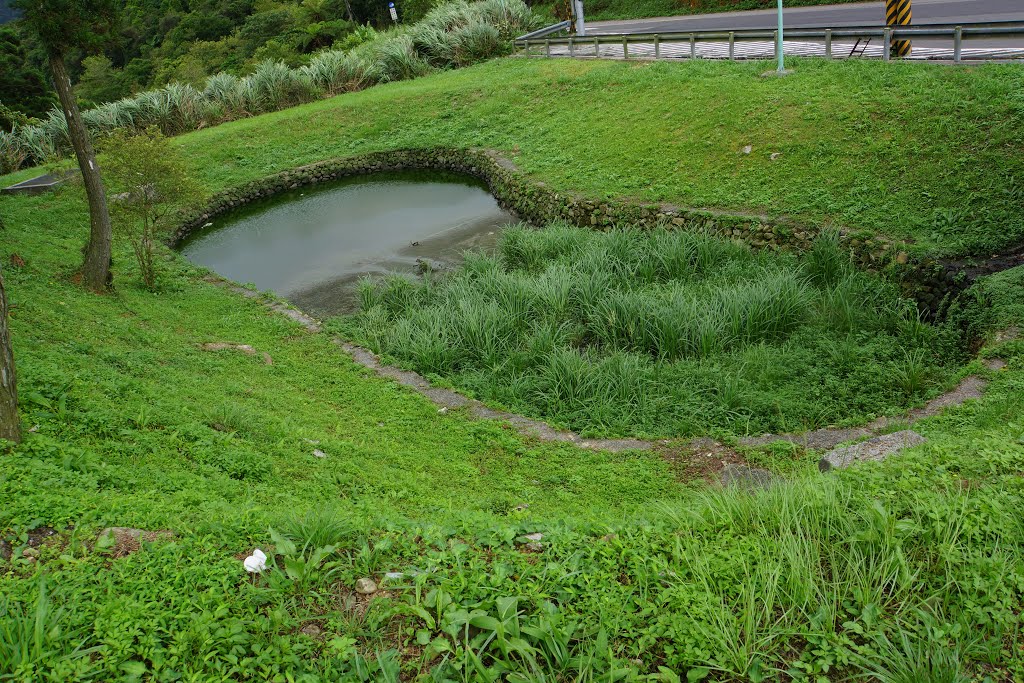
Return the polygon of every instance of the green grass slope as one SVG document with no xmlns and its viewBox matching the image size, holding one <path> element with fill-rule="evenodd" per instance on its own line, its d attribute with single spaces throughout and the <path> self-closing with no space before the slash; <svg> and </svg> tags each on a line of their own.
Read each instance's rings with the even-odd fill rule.
<svg viewBox="0 0 1024 683">
<path fill-rule="evenodd" d="M 795 75 L 784 80 L 759 77 L 769 67 L 761 63 L 633 64 L 509 59 L 416 81 L 389 85 L 183 136 L 179 142 L 210 189 L 218 189 L 315 160 L 399 147 L 480 146 L 504 151 L 525 171 L 559 189 L 596 197 L 624 196 L 679 205 L 789 216 L 796 220 L 866 229 L 916 241 L 922 248 L 949 253 L 983 252 L 1021 241 L 1024 230 L 1024 72 L 1010 65 L 960 69 L 927 65 L 797 62 Z"/>
<path fill-rule="evenodd" d="M 121 243 L 115 253 L 116 291 L 102 297 L 84 292 L 71 281 L 89 225 L 84 203 L 71 192 L 0 200 L 7 228 L 0 236 L 26 430 L 25 444 L 0 451 L 0 534 L 12 556 L 0 563 L 0 679 L 22 681 L 257 681 L 822 680 L 876 670 L 879 681 L 1016 680 L 1024 677 L 1024 524 L 1024 347 L 1016 340 L 986 350 L 1007 360 L 983 399 L 915 425 L 930 441 L 895 459 L 825 476 L 817 474 L 814 454 L 787 447 L 746 452 L 747 459 L 790 475 L 766 493 L 724 490 L 676 478 L 682 468 L 656 453 L 606 454 L 524 440 L 501 425 L 438 412 L 427 400 L 358 369 L 330 341 L 206 280 L 201 272 L 170 256 L 161 293 L 139 290 L 129 250 Z M 301 163 L 375 148 L 485 144 L 503 150 L 536 177 L 568 190 L 790 212 L 820 219 L 840 217 L 897 232 L 905 223 L 881 220 L 874 198 L 912 218 L 937 203 L 968 209 L 958 183 L 993 189 L 1017 168 L 1004 103 L 981 97 L 986 90 L 1004 92 L 1019 76 L 1001 68 L 979 70 L 975 81 L 948 69 L 809 64 L 791 91 L 757 77 L 757 65 L 617 65 L 511 61 L 344 97 L 179 138 L 208 192 Z M 990 134 L 941 143 L 969 173 L 957 179 L 919 169 L 920 189 L 864 194 L 825 179 L 850 170 L 741 157 L 734 147 L 766 130 L 728 122 L 741 87 L 755 94 L 762 117 L 773 121 L 779 102 L 800 103 L 839 80 L 860 84 L 859 97 L 916 98 L 935 126 L 962 120 L 948 91 L 986 114 Z M 828 105 L 846 113 L 804 127 L 783 152 L 802 158 L 817 145 L 866 144 L 854 124 L 895 133 L 898 118 L 885 107 L 868 116 L 847 94 Z M 134 553 L 93 541 L 108 525 L 174 532 Z M 270 552 L 273 569 L 256 579 L 245 574 L 241 559 L 256 546 Z M 906 164 L 932 143 L 920 120 L 919 148 L 887 147 Z M 206 341 L 250 344 L 258 355 L 200 349 Z M 371 598 L 354 592 L 356 580 L 369 576 L 385 588 Z M 639 100 L 633 77 L 670 100 Z M 1012 300 L 1015 274 L 994 283 L 1001 300 Z M 801 180 L 779 196 L 770 191 L 783 176 Z M 831 159 L 861 159 L 859 150 L 830 152 Z M 649 159 L 638 150 L 662 146 L 670 153 Z M 720 121 L 724 134 L 698 151 Z M 988 160 L 987 174 L 974 171 L 970 159 Z M 1002 324 L 1022 324 L 1008 306 Z M 717 110 L 714 85 L 726 91 Z"/>
</svg>

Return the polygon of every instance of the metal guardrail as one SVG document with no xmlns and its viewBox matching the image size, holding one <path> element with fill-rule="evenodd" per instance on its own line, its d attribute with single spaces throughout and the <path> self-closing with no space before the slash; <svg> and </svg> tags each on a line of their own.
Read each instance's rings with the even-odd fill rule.
<svg viewBox="0 0 1024 683">
<path fill-rule="evenodd" d="M 517 45 L 522 41 L 528 42 L 534 39 L 551 35 L 569 29 L 572 25 L 572 21 L 566 21 L 545 27 L 519 37 L 515 39 Z"/>
<path fill-rule="evenodd" d="M 630 45 L 643 46 L 643 50 L 634 50 L 633 58 L 725 58 L 729 59 L 766 58 L 771 56 L 745 56 L 736 46 L 745 42 L 778 43 L 777 31 L 768 29 L 715 30 L 634 34 L 608 34 L 551 38 L 550 33 L 539 35 L 529 34 L 515 40 L 515 46 L 533 57 L 533 48 L 544 48 L 540 56 L 599 57 L 619 57 L 630 59 Z M 958 63 L 966 59 L 990 59 L 997 58 L 1024 59 L 1024 48 L 1002 50 L 1012 55 L 999 58 L 1000 49 L 990 49 L 983 54 L 964 55 L 964 43 L 973 39 L 1024 38 L 1024 21 L 1009 22 L 985 22 L 954 24 L 928 24 L 905 26 L 851 26 L 820 28 L 794 28 L 785 30 L 784 39 L 788 51 L 791 43 L 822 44 L 825 58 L 841 58 L 848 44 L 838 51 L 834 49 L 840 42 L 854 40 L 854 50 L 874 39 L 880 39 L 881 53 L 877 56 L 886 61 L 892 60 L 891 50 L 885 48 L 895 39 L 944 38 L 949 40 L 953 51 L 947 57 L 942 50 L 934 49 L 925 52 L 925 58 L 948 59 Z M 728 44 L 727 52 L 715 51 L 701 55 L 696 47 L 702 43 Z M 849 52 L 845 56 L 868 56 L 861 47 L 861 53 Z M 601 52 L 604 45 L 614 45 L 616 50 Z M 670 54 L 663 48 L 671 44 L 675 48 Z M 689 50 L 679 50 L 679 45 L 688 46 Z"/>
</svg>

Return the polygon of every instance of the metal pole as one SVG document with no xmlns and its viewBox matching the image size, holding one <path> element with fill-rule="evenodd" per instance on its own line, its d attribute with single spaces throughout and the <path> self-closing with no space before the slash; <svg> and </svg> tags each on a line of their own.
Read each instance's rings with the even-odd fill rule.
<svg viewBox="0 0 1024 683">
<path fill-rule="evenodd" d="M 827 59 L 831 59 L 832 55 L 832 29 L 826 29 L 825 36 L 825 55 Z"/>
<path fill-rule="evenodd" d="M 734 60 L 735 56 L 735 50 L 734 52 L 735 44 L 735 33 L 730 31 L 729 36 L 729 60 Z"/>
<path fill-rule="evenodd" d="M 594 39 L 595 58 L 599 58 L 600 56 L 599 40 L 596 36 Z"/>
<path fill-rule="evenodd" d="M 689 37 L 690 51 L 690 58 L 691 60 L 696 58 L 695 40 L 695 36 L 692 32 Z"/>
<path fill-rule="evenodd" d="M 890 61 L 891 56 L 892 28 L 886 27 L 883 32 L 883 61 L 887 62 Z"/>
<path fill-rule="evenodd" d="M 623 54 L 623 58 L 627 60 L 629 59 L 629 55 L 627 37 L 624 35 L 622 39 Z"/>
<path fill-rule="evenodd" d="M 546 57 L 551 57 L 551 48 L 550 39 L 546 39 L 545 42 L 545 47 Z"/>
<path fill-rule="evenodd" d="M 575 57 L 575 46 L 574 39 L 571 35 L 568 39 L 569 53 L 571 57 Z"/>
<path fill-rule="evenodd" d="M 655 59 L 660 59 L 660 34 L 656 34 L 654 38 L 654 51 Z"/>
<path fill-rule="evenodd" d="M 962 37 L 963 39 L 962 30 L 963 30 L 961 26 L 956 26 L 954 34 L 954 62 L 959 64 L 962 59 Z"/>
<path fill-rule="evenodd" d="M 783 0 L 778 0 L 777 6 L 778 14 L 777 54 L 778 70 L 780 74 L 785 71 L 784 60 L 784 32 L 783 9 Z"/>
<path fill-rule="evenodd" d="M 583 0 L 575 0 L 576 16 L 576 32 L 578 36 L 586 36 L 586 31 L 584 13 L 584 5 Z"/>
</svg>

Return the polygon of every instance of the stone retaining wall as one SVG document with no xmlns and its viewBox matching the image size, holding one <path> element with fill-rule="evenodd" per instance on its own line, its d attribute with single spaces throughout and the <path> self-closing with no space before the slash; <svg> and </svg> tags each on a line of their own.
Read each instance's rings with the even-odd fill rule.
<svg viewBox="0 0 1024 683">
<path fill-rule="evenodd" d="M 387 171 L 440 169 L 465 173 L 483 179 L 500 204 L 524 220 L 537 225 L 559 220 L 577 225 L 603 229 L 619 224 L 649 227 L 665 225 L 687 230 L 702 230 L 728 238 L 741 240 L 759 249 L 805 250 L 812 244 L 821 229 L 755 217 L 615 200 L 599 201 L 568 193 L 556 192 L 543 183 L 530 180 L 509 161 L 490 151 L 475 149 L 419 149 L 376 153 L 322 162 L 279 173 L 215 195 L 203 209 L 185 217 L 170 241 L 173 246 L 217 216 L 240 206 L 288 190 L 356 175 Z M 916 299 L 923 310 L 936 313 L 947 295 L 956 295 L 967 286 L 956 270 L 934 260 L 913 258 L 896 243 L 871 233 L 840 231 L 840 240 L 848 246 L 858 266 L 880 273 L 902 284 L 905 294 Z"/>
</svg>

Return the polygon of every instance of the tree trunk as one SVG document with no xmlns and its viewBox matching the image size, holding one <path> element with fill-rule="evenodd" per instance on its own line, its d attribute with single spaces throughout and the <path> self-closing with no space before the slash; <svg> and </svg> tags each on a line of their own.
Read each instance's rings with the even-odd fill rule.
<svg viewBox="0 0 1024 683">
<path fill-rule="evenodd" d="M 345 5 L 349 22 L 355 22 L 352 8 L 350 0 L 345 0 Z"/>
<path fill-rule="evenodd" d="M 82 173 L 89 204 L 91 229 L 82 270 L 83 284 L 89 289 L 99 292 L 106 289 L 111 279 L 110 273 L 112 242 L 112 232 L 105 191 L 89 135 L 81 118 L 62 52 L 50 51 L 49 60 L 57 92 L 65 115 L 72 144 Z"/>
<path fill-rule="evenodd" d="M 16 442 L 21 440 L 20 425 L 17 407 L 17 397 L 15 368 L 8 327 L 8 314 L 7 303 L 3 283 L 2 272 L 0 272 L 0 439 Z"/>
</svg>

